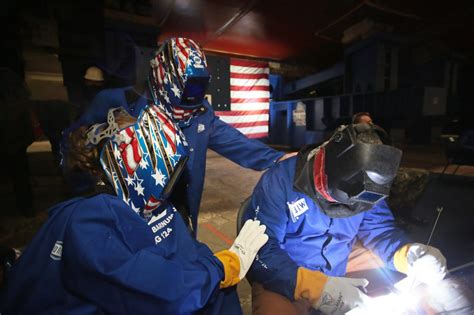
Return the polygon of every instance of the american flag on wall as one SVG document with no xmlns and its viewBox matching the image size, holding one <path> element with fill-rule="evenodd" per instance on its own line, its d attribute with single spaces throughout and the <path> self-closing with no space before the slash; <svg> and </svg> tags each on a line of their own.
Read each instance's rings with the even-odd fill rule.
<svg viewBox="0 0 474 315">
<path fill-rule="evenodd" d="M 268 136 L 269 113 L 269 68 L 267 63 L 231 58 L 230 63 L 230 110 L 226 111 L 216 111 L 216 115 L 222 120 L 234 127 L 250 138 L 260 138 Z"/>
</svg>

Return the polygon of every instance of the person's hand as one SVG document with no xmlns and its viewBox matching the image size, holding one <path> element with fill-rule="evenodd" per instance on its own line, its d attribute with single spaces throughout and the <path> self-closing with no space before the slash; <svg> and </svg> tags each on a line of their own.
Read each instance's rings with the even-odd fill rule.
<svg viewBox="0 0 474 315">
<path fill-rule="evenodd" d="M 259 221 L 247 220 L 229 250 L 225 250 L 217 253 L 214 255 L 220 260 L 224 267 L 224 274 L 225 278 L 221 282 L 220 286 L 223 288 L 229 287 L 235 285 L 244 278 L 251 266 L 259 249 L 268 241 L 268 237 L 265 233 L 266 225 L 261 225 Z"/>
<path fill-rule="evenodd" d="M 298 154 L 298 152 L 291 152 L 289 153 L 288 153 L 284 155 L 279 159 L 278 160 L 277 162 L 280 162 L 287 159 L 292 157 Z"/>
<path fill-rule="evenodd" d="M 447 272 L 446 259 L 437 248 L 418 243 L 413 243 L 409 248 L 407 253 L 408 271 L 408 276 L 414 278 L 418 281 L 424 283 L 435 283 L 445 278 Z"/>
<path fill-rule="evenodd" d="M 313 306 L 316 310 L 317 309 L 324 314 L 343 314 L 356 307 L 362 305 L 371 299 L 360 290 L 364 288 L 369 284 L 368 280 L 364 279 L 355 279 L 343 277 L 331 277 L 329 276 L 322 292 L 321 296 Z"/>
<path fill-rule="evenodd" d="M 260 224 L 260 221 L 256 220 L 247 220 L 240 231 L 233 244 L 229 250 L 237 255 L 239 259 L 240 263 L 240 268 L 239 277 L 241 281 L 243 279 L 250 268 L 256 255 L 259 250 L 268 240 L 268 236 L 264 233 L 266 229 L 266 226 Z"/>
</svg>

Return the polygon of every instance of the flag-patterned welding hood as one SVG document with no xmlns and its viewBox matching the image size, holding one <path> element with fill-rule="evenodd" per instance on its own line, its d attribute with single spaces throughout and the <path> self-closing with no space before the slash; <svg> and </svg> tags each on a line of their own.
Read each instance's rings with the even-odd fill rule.
<svg viewBox="0 0 474 315">
<path fill-rule="evenodd" d="M 204 54 L 200 47 L 191 39 L 183 38 L 172 38 L 162 44 L 155 56 L 151 61 L 150 88 L 152 94 L 156 105 L 159 102 L 166 105 L 168 109 L 172 112 L 174 107 L 185 110 L 195 109 L 201 106 L 210 80 L 210 75 L 207 66 L 207 62 Z"/>
<path fill-rule="evenodd" d="M 122 198 L 133 210 L 146 219 L 150 218 L 151 214 L 163 201 L 167 199 L 178 179 L 187 159 L 187 154 L 185 138 L 179 128 L 165 111 L 158 106 L 152 105 L 143 110 L 138 119 L 134 124 L 118 131 L 106 142 L 102 150 L 100 158 L 101 165 L 118 196 Z"/>
</svg>

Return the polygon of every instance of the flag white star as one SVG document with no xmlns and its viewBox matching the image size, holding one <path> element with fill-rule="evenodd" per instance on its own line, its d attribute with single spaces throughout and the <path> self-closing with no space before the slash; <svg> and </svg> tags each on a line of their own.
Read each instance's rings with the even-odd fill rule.
<svg viewBox="0 0 474 315">
<path fill-rule="evenodd" d="M 180 91 L 178 87 L 173 83 L 173 85 L 172 89 L 171 89 L 176 97 L 179 97 L 180 95 Z"/>
<path fill-rule="evenodd" d="M 163 79 L 163 83 L 166 84 L 168 84 L 169 81 L 166 75 L 165 75 Z"/>
<path fill-rule="evenodd" d="M 140 186 L 142 191 L 143 191 L 143 187 L 140 185 L 143 183 L 143 179 L 140 179 L 137 174 L 138 173 L 134 173 L 133 176 L 131 185 L 138 193 L 139 189 L 137 189 L 137 186 Z M 133 182 L 134 181 L 136 182 Z"/>
<path fill-rule="evenodd" d="M 135 191 L 137 192 L 138 196 L 143 195 L 144 197 L 144 188 L 145 187 L 141 186 L 141 182 L 139 182 L 139 184 L 138 182 L 134 188 Z M 143 181 L 142 179 L 141 181 Z"/>
<path fill-rule="evenodd" d="M 155 180 L 155 185 L 159 185 L 163 187 L 164 187 L 166 178 L 166 175 L 163 174 L 159 168 L 156 173 L 152 175 L 151 175 Z"/>
<path fill-rule="evenodd" d="M 125 179 L 127 183 L 128 186 L 133 186 L 133 180 L 127 173 L 127 177 Z"/>
<path fill-rule="evenodd" d="M 164 96 L 165 92 L 162 88 L 160 88 L 159 93 L 161 96 Z"/>
<path fill-rule="evenodd" d="M 148 153 L 145 153 L 140 162 L 139 165 L 141 168 L 142 169 L 147 169 L 148 165 L 149 165 L 147 160 L 146 160 Z"/>
<path fill-rule="evenodd" d="M 164 97 L 165 101 L 168 103 L 170 103 L 170 100 L 168 95 L 166 94 Z"/>
</svg>

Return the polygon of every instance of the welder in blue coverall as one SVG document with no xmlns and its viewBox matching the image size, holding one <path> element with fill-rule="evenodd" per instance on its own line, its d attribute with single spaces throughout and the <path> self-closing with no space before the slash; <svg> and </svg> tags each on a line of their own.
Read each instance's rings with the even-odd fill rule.
<svg viewBox="0 0 474 315">
<path fill-rule="evenodd" d="M 151 62 L 152 66 L 149 82 L 150 93 L 155 103 L 164 105 L 182 129 L 188 143 L 189 159 L 180 181 L 171 197 L 173 203 L 177 208 L 182 209 L 181 213 L 187 213 L 187 223 L 196 236 L 197 230 L 198 214 L 203 190 L 206 165 L 206 154 L 208 148 L 244 167 L 256 170 L 263 170 L 272 166 L 284 156 L 283 152 L 276 151 L 259 141 L 248 138 L 236 129 L 219 119 L 215 114 L 211 106 L 204 97 L 208 85 L 211 78 L 204 53 L 194 41 L 184 38 L 172 38 L 162 44 L 155 57 Z M 96 111 L 90 110 L 82 119 L 88 121 L 101 118 L 105 115 L 103 109 Z M 132 112 L 129 108 L 125 107 L 132 116 L 138 115 L 139 111 L 137 105 Z"/>
<path fill-rule="evenodd" d="M 120 108 L 109 110 L 106 121 L 89 126 L 82 126 L 70 133 L 71 146 L 66 157 L 68 167 L 78 168 L 89 173 L 98 183 L 96 194 L 86 198 L 75 198 L 57 205 L 50 210 L 48 219 L 8 274 L 7 286 L 0 296 L 0 314 L 9 314 L 242 314 L 235 286 L 245 275 L 258 250 L 269 239 L 264 233 L 265 227 L 257 221 L 248 221 L 230 249 L 213 254 L 208 247 L 192 238 L 180 214 L 166 199 L 185 165 L 187 157 L 183 135 L 166 112 L 156 106 L 149 106 L 137 120 Z"/>
<path fill-rule="evenodd" d="M 349 255 L 355 242 L 359 241 L 367 248 L 374 251 L 386 264 L 388 268 L 415 276 L 417 280 L 424 283 L 443 279 L 446 273 L 446 260 L 438 249 L 409 241 L 402 231 L 395 226 L 393 217 L 384 199 L 388 194 L 400 162 L 401 151 L 383 143 L 379 134 L 383 131 L 374 125 L 359 124 L 340 127 L 328 141 L 320 146 L 310 146 L 301 150 L 297 156 L 281 162 L 262 176 L 253 193 L 251 201 L 244 214 L 243 219 L 256 218 L 266 225 L 269 240 L 259 253 L 248 275 L 253 287 L 253 303 L 254 314 L 306 314 L 314 310 L 327 314 L 340 314 L 371 301 L 361 290 L 368 285 L 367 279 L 352 279 L 344 277 Z"/>
<path fill-rule="evenodd" d="M 206 164 L 206 153 L 208 148 L 244 167 L 256 170 L 263 170 L 272 166 L 283 157 L 284 153 L 276 151 L 259 141 L 248 138 L 239 131 L 221 120 L 216 116 L 211 106 L 204 97 L 208 85 L 211 78 L 204 53 L 193 40 L 185 38 L 173 38 L 163 43 L 152 62 L 152 72 L 150 76 L 150 91 L 155 101 L 159 101 L 164 104 L 182 128 L 189 145 L 189 160 L 185 171 L 172 199 L 178 208 L 186 209 L 189 214 L 191 228 L 196 233 L 198 214 L 204 183 Z"/>
</svg>

